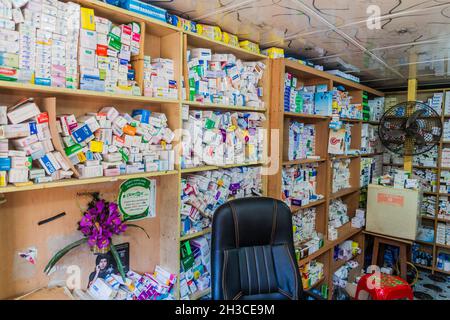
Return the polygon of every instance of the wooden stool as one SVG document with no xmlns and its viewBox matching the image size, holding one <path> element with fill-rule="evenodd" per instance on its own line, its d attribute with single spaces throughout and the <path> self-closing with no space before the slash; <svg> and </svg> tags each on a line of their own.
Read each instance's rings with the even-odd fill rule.
<svg viewBox="0 0 450 320">
<path fill-rule="evenodd" d="M 407 250 L 408 246 L 412 245 L 412 241 L 382 235 L 370 232 L 364 231 L 364 233 L 370 235 L 374 237 L 374 242 L 372 258 L 371 265 L 378 265 L 378 261 L 380 244 L 384 244 L 394 246 L 399 248 L 399 254 L 400 274 L 403 279 L 407 280 L 407 260 L 408 262 Z"/>
</svg>

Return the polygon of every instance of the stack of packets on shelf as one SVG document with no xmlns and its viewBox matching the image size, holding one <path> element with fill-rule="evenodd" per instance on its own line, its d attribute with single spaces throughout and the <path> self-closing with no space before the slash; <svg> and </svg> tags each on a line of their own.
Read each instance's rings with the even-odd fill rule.
<svg viewBox="0 0 450 320">
<path fill-rule="evenodd" d="M 307 114 L 315 114 L 327 116 L 331 115 L 332 109 L 331 110 L 332 102 L 332 92 L 328 92 L 328 88 L 326 84 L 322 84 L 309 86 L 305 86 L 299 82 L 299 80 L 292 74 L 286 72 L 285 77 L 284 106 L 284 111 L 289 112 Z"/>
<path fill-rule="evenodd" d="M 1 0 L 0 5 L 0 80 L 15 81 L 58 87 L 77 88 L 78 84 L 78 45 L 80 30 L 80 6 L 72 2 L 63 2 L 55 0 Z"/>
<path fill-rule="evenodd" d="M 335 193 L 341 190 L 351 187 L 350 182 L 350 170 L 349 168 L 351 161 L 350 159 L 343 159 L 341 160 L 337 160 L 333 161 L 333 166 L 332 164 L 333 169 L 332 184 L 332 193 Z"/>
<path fill-rule="evenodd" d="M 318 251 L 322 247 L 324 243 L 323 238 L 323 234 L 318 233 L 315 228 L 316 226 L 316 208 L 311 208 L 299 211 L 294 214 L 292 219 L 293 225 L 294 238 L 295 248 L 297 260 L 300 260 Z"/>
<path fill-rule="evenodd" d="M 440 219 L 449 220 L 450 222 L 450 202 L 448 197 L 446 196 L 441 196 L 439 199 L 439 207 L 438 218 Z"/>
<path fill-rule="evenodd" d="M 49 117 L 47 112 L 42 113 L 32 98 L 22 100 L 15 105 L 11 107 L 0 106 L 0 187 L 5 187 L 9 183 L 19 186 L 25 184 L 49 182 L 69 178 L 73 175 L 70 164 L 64 156 L 54 148 L 49 127 Z"/>
<path fill-rule="evenodd" d="M 204 165 L 214 165 L 219 166 L 259 162 L 263 160 L 263 155 L 265 139 L 265 130 L 262 125 L 266 119 L 263 113 L 249 112 L 224 112 L 193 110 L 189 111 L 189 106 L 183 106 L 183 118 L 182 159 L 181 168 L 187 168 L 198 167 Z"/>
<path fill-rule="evenodd" d="M 351 104 L 352 97 L 342 88 L 338 88 L 333 91 L 333 102 L 332 104 L 333 114 L 337 115 L 341 118 L 363 120 L 363 112 L 361 104 Z"/>
<path fill-rule="evenodd" d="M 174 61 L 170 59 L 156 58 L 152 58 L 149 56 L 144 56 L 144 96 L 154 97 L 168 99 L 178 99 L 178 85 L 175 79 Z"/>
<path fill-rule="evenodd" d="M 364 117 L 363 120 L 368 121 L 379 122 L 381 119 L 384 113 L 385 99 L 384 97 L 376 97 L 376 98 L 369 100 L 368 99 L 369 114 L 364 113 Z"/>
<path fill-rule="evenodd" d="M 394 169 L 392 172 L 393 175 L 387 174 L 377 177 L 372 178 L 372 184 L 380 185 L 385 186 L 391 186 L 395 188 L 402 189 L 411 189 L 415 190 L 419 189 L 419 180 L 415 179 L 411 179 L 410 175 L 409 173 L 399 169 Z"/>
<path fill-rule="evenodd" d="M 340 199 L 336 199 L 331 201 L 329 208 L 329 213 L 328 234 L 328 238 L 331 242 L 338 238 L 338 231 L 337 229 L 341 227 L 350 221 L 348 214 L 348 208 L 347 204 Z"/>
<path fill-rule="evenodd" d="M 300 271 L 302 280 L 303 288 L 305 290 L 307 290 L 314 286 L 317 283 L 323 279 L 324 275 L 324 264 L 314 260 L 300 267 Z"/>
<path fill-rule="evenodd" d="M 439 156 L 438 151 L 438 146 L 435 146 L 430 150 L 425 153 L 419 155 L 415 155 L 413 158 L 413 165 L 415 166 L 436 167 L 437 167 L 438 159 Z"/>
<path fill-rule="evenodd" d="M 448 223 L 438 223 L 437 228 L 436 239 L 436 243 L 444 245 L 450 245 L 450 222 Z"/>
<path fill-rule="evenodd" d="M 413 189 L 417 189 L 420 187 L 421 190 L 425 192 L 437 192 L 437 176 L 438 170 L 436 169 L 421 169 L 413 168 L 413 172 L 412 177 L 418 181 L 418 187 Z"/>
<path fill-rule="evenodd" d="M 241 48 L 254 53 L 256 54 L 260 54 L 261 52 L 259 45 L 259 44 L 256 43 L 248 40 L 243 40 L 245 41 L 240 41 L 239 44 L 240 48 Z"/>
<path fill-rule="evenodd" d="M 374 177 L 378 177 L 382 175 L 383 174 L 382 157 L 381 155 L 376 157 L 370 158 L 361 158 L 360 182 L 360 187 L 367 187 L 371 182 Z"/>
<path fill-rule="evenodd" d="M 167 13 L 166 18 L 168 23 L 181 29 L 184 31 L 192 32 L 193 33 L 197 33 L 197 23 L 193 21 L 183 18 L 173 14 Z"/>
<path fill-rule="evenodd" d="M 271 47 L 261 51 L 261 54 L 268 56 L 270 59 L 274 59 L 283 58 L 285 57 L 284 50 L 285 49 L 275 47 Z"/>
<path fill-rule="evenodd" d="M 345 289 L 347 286 L 349 282 L 349 278 L 351 274 L 351 271 L 359 267 L 359 263 L 355 260 L 350 260 L 334 272 L 332 279 L 334 287 L 339 287 Z M 361 276 L 357 276 L 353 282 L 352 282 L 356 288 L 357 283 L 358 283 L 362 276 L 361 274 Z"/>
<path fill-rule="evenodd" d="M 450 142 L 450 119 L 447 119 L 445 120 L 444 121 L 443 137 L 443 141 L 448 142 Z M 449 98 L 450 100 L 450 95 Z"/>
<path fill-rule="evenodd" d="M 331 121 L 330 124 L 330 130 L 328 148 L 328 153 L 335 155 L 355 155 L 360 153 L 360 151 L 356 149 L 351 149 L 352 137 L 352 129 L 353 125 L 349 123 L 344 123 L 343 126 L 341 121 L 337 128 L 334 125 L 335 122 Z"/>
<path fill-rule="evenodd" d="M 450 194 L 450 171 L 446 170 L 442 170 L 444 171 L 441 171 L 440 182 L 440 186 L 439 193 L 448 194 Z"/>
<path fill-rule="evenodd" d="M 154 274 L 146 273 L 142 275 L 130 270 L 126 274 L 125 282 L 120 275 L 112 274 L 103 279 L 99 277 L 87 290 L 88 298 L 99 300 L 175 300 L 174 291 L 174 287 L 177 279 L 176 275 L 171 273 L 159 266 L 156 266 Z"/>
<path fill-rule="evenodd" d="M 361 153 L 364 154 L 369 154 L 381 152 L 383 147 L 382 146 L 381 142 L 378 135 L 378 128 L 375 126 L 365 123 L 363 125 L 362 123 L 361 140 Z"/>
<path fill-rule="evenodd" d="M 335 261 L 342 260 L 348 261 L 352 259 L 356 256 L 360 254 L 362 251 L 359 245 L 359 243 L 351 240 L 347 240 L 337 246 L 334 247 L 334 250 L 333 257 Z"/>
<path fill-rule="evenodd" d="M 319 195 L 316 190 L 317 186 L 317 164 L 307 164 L 305 165 L 296 165 L 288 167 L 284 167 L 282 173 L 282 200 L 289 206 L 304 206 L 316 201 L 323 199 L 323 195 Z"/>
<path fill-rule="evenodd" d="M 424 195 L 421 204 L 421 215 L 434 218 L 436 214 L 436 196 Z M 446 205 L 442 207 L 445 209 L 448 207 Z M 441 201 L 439 204 L 439 208 L 441 208 Z"/>
<path fill-rule="evenodd" d="M 428 225 L 419 225 L 418 228 L 416 239 L 420 241 L 432 243 L 435 239 L 435 233 L 434 226 Z"/>
<path fill-rule="evenodd" d="M 432 97 L 427 100 L 427 105 L 431 107 L 433 109 L 441 116 L 444 99 L 444 93 L 442 92 L 439 93 L 434 93 Z"/>
<path fill-rule="evenodd" d="M 243 106 L 256 109 L 265 109 L 264 101 L 262 101 L 263 89 L 259 84 L 264 74 L 266 67 L 264 63 L 260 62 L 252 62 L 242 61 L 231 54 L 213 54 L 211 49 L 195 48 L 188 51 L 189 87 L 189 100 L 205 103 L 213 103 L 236 106 Z"/>
<path fill-rule="evenodd" d="M 442 151 L 441 167 L 446 168 L 450 168 L 450 148 L 443 148 Z"/>
<path fill-rule="evenodd" d="M 289 161 L 296 160 L 311 158 L 315 158 L 315 140 L 316 134 L 315 125 L 311 124 L 307 124 L 295 121 L 291 121 L 289 127 L 289 136 L 288 157 Z"/>
<path fill-rule="evenodd" d="M 174 132 L 168 128 L 167 121 L 165 114 L 142 109 L 134 110 L 132 114 L 121 113 L 113 107 L 105 107 L 96 113 L 90 113 L 78 118 L 73 114 L 61 115 L 57 117 L 57 124 L 65 149 L 66 154 L 78 170 L 81 178 L 89 178 L 105 176 L 114 176 L 147 172 L 174 170 L 175 153 L 171 144 L 175 137 Z"/>
<path fill-rule="evenodd" d="M 135 80 L 135 71 L 131 65 L 131 59 L 133 55 L 138 55 L 140 50 L 141 34 L 141 27 L 139 23 L 134 22 L 127 24 L 115 25 L 109 20 L 95 15 L 93 9 L 85 8 L 81 8 L 80 46 L 79 51 L 80 85 L 80 89 L 140 96 L 142 94 L 140 89 Z"/>
<path fill-rule="evenodd" d="M 450 272 L 450 254 L 445 252 L 439 252 L 437 257 L 436 264 L 436 268 L 443 271 L 448 272 Z"/>
<path fill-rule="evenodd" d="M 411 257 L 412 255 L 412 262 L 419 265 L 431 267 L 433 266 L 433 252 L 428 251 L 426 246 L 423 246 L 417 243 L 413 242 L 411 250 L 412 252 Z"/>
<path fill-rule="evenodd" d="M 181 208 L 181 236 L 199 232 L 210 226 L 212 217 L 216 209 L 221 205 L 232 199 L 256 196 L 262 194 L 262 188 L 261 167 L 242 167 L 240 168 L 224 169 L 212 171 L 206 171 L 201 173 L 188 175 L 186 179 L 182 179 Z"/>
<path fill-rule="evenodd" d="M 206 290 L 210 287 L 210 243 L 210 239 L 205 236 L 188 241 L 183 242 L 181 245 L 181 261 L 180 284 L 180 298 L 183 300 L 189 300 L 193 294 Z"/>
<path fill-rule="evenodd" d="M 336 70 L 326 70 L 326 72 L 339 77 L 352 81 L 359 83 L 360 81 L 361 80 L 357 77 L 351 74 L 343 72 L 344 71 Z"/>
<path fill-rule="evenodd" d="M 392 164 L 399 165 L 403 165 L 404 161 L 404 160 L 402 155 L 398 155 L 394 153 L 387 151 L 383 153 L 383 163 L 386 165 Z"/>
<path fill-rule="evenodd" d="M 351 219 L 352 227 L 353 228 L 361 228 L 365 226 L 366 224 L 365 214 L 365 210 L 363 209 L 357 209 L 355 213 L 355 216 Z"/>
</svg>

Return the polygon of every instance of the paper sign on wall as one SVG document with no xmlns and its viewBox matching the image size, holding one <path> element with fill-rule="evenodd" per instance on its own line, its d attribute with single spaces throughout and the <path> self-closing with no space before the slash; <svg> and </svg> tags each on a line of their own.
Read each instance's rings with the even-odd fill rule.
<svg viewBox="0 0 450 320">
<path fill-rule="evenodd" d="M 390 205 L 392 206 L 403 207 L 404 205 L 404 198 L 403 196 L 387 194 L 385 193 L 378 193 L 377 196 L 377 203 L 382 204 Z"/>
<path fill-rule="evenodd" d="M 121 184 L 119 191 L 118 201 L 119 209 L 121 212 L 125 221 L 137 220 L 154 217 L 156 216 L 156 180 L 151 180 L 144 178 L 138 178 L 134 179 L 130 179 Z"/>
</svg>

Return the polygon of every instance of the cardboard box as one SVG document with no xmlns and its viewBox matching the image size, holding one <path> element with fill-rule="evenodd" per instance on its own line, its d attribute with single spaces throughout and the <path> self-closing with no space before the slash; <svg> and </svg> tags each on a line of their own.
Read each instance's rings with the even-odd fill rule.
<svg viewBox="0 0 450 320">
<path fill-rule="evenodd" d="M 404 239 L 415 240 L 419 223 L 420 205 L 422 196 L 420 192 L 416 190 L 400 189 L 375 185 L 369 185 L 368 192 L 368 199 L 366 223 L 366 230 L 372 232 L 388 236 Z"/>
</svg>

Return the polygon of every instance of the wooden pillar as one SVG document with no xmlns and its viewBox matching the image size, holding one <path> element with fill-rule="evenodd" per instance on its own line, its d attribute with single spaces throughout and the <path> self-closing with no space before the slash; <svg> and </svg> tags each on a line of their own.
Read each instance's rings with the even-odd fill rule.
<svg viewBox="0 0 450 320">
<path fill-rule="evenodd" d="M 417 95 L 417 79 L 409 79 L 408 82 L 408 88 L 407 101 L 416 101 Z M 412 173 L 413 165 L 413 156 L 411 155 L 405 155 L 404 160 L 404 170 L 407 172 Z M 407 139 L 405 143 L 405 154 L 410 154 L 413 152 L 413 148 L 414 148 L 412 140 L 408 139 Z M 412 114 L 412 110 L 407 110 L 407 116 L 410 116 Z"/>
</svg>

